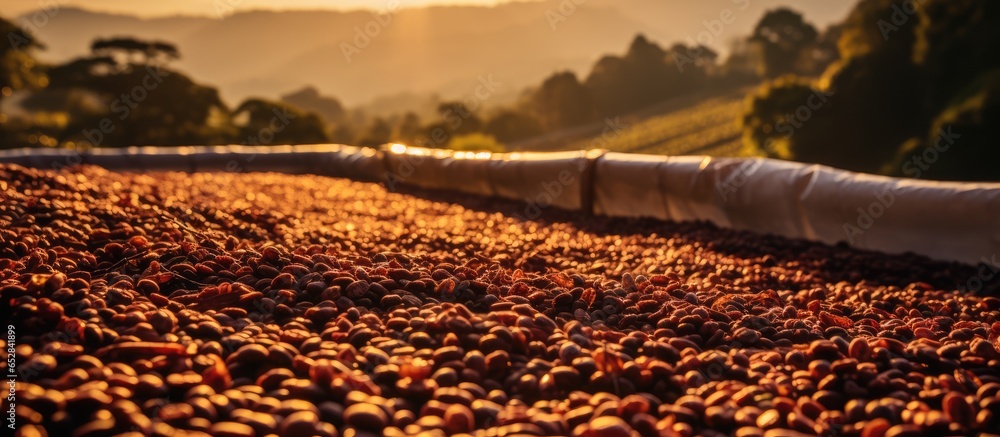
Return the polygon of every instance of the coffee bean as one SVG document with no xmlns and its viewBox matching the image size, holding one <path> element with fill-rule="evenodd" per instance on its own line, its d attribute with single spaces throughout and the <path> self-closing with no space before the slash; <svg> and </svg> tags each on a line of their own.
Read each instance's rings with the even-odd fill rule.
<svg viewBox="0 0 1000 437">
<path fill-rule="evenodd" d="M 389 418 L 384 410 L 374 405 L 365 403 L 360 403 L 349 406 L 344 412 L 344 417 L 346 424 L 361 429 L 372 431 L 377 431 L 381 430 L 387 426 L 389 422 Z"/>
<path fill-rule="evenodd" d="M 278 428 L 279 435 L 315 435 L 319 424 L 319 417 L 314 411 L 298 411 L 290 414 L 283 420 Z"/>
<path fill-rule="evenodd" d="M 208 429 L 208 433 L 214 436 L 223 437 L 251 437 L 255 435 L 254 430 L 251 426 L 235 422 L 216 422 Z"/>
<path fill-rule="evenodd" d="M 469 407 L 459 404 L 451 404 L 444 413 L 443 417 L 449 432 L 453 434 L 468 432 L 472 431 L 476 425 L 475 417 L 472 411 Z"/>
<path fill-rule="evenodd" d="M 589 435 L 597 436 L 620 437 L 630 437 L 633 429 L 624 421 L 618 417 L 608 416 L 594 418 L 587 424 L 589 427 Z"/>
<path fill-rule="evenodd" d="M 972 407 L 961 394 L 954 392 L 948 392 L 942 400 L 942 409 L 947 419 L 951 422 L 968 427 L 973 423 L 975 413 Z"/>
<path fill-rule="evenodd" d="M 782 417 L 781 413 L 777 410 L 773 409 L 769 409 L 760 414 L 757 419 L 756 423 L 759 428 L 766 429 L 770 429 L 781 425 Z"/>
</svg>

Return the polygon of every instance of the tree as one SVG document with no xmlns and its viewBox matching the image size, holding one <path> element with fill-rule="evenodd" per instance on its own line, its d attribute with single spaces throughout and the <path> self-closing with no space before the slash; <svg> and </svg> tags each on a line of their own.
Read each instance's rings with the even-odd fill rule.
<svg viewBox="0 0 1000 437">
<path fill-rule="evenodd" d="M 586 89 L 572 72 L 564 72 L 555 74 L 544 81 L 541 87 L 537 90 L 532 99 L 532 106 L 543 128 L 549 131 L 554 131 L 577 126 L 597 120 L 597 114 L 591 97 Z"/>
<path fill-rule="evenodd" d="M 585 82 L 586 90 L 591 97 L 598 111 L 604 115 L 621 114 L 629 111 L 635 105 L 631 100 L 632 91 L 628 90 L 630 83 L 627 79 L 630 70 L 624 60 L 620 57 L 608 55 L 603 57 L 595 64 Z"/>
<path fill-rule="evenodd" d="M 380 117 L 376 117 L 358 141 L 358 145 L 366 147 L 376 147 L 391 142 L 392 138 L 392 127 L 387 121 Z"/>
<path fill-rule="evenodd" d="M 762 55 L 760 70 L 762 76 L 774 78 L 784 74 L 800 72 L 804 61 L 804 57 L 809 55 L 810 49 L 817 40 L 818 32 L 815 27 L 805 21 L 800 13 L 787 8 L 779 8 L 767 12 L 756 26 L 750 40 L 758 47 Z"/>
<path fill-rule="evenodd" d="M 975 181 L 998 181 L 1000 177 L 996 164 L 1000 156 L 1000 86 L 1000 62 L 996 55 L 1000 50 L 1000 5 L 993 1 L 977 0 L 927 0 L 917 11 L 920 19 L 916 26 L 913 59 L 923 72 L 923 81 L 917 86 L 923 93 L 923 107 L 934 118 L 925 135 L 902 146 L 896 161 L 887 169 L 894 174 L 935 179 Z"/>
<path fill-rule="evenodd" d="M 347 114 L 345 109 L 341 102 L 334 98 L 321 95 L 315 87 L 307 86 L 297 91 L 281 96 L 282 101 L 300 109 L 318 114 L 328 123 L 337 124 L 343 122 L 346 118 Z"/>
<path fill-rule="evenodd" d="M 415 144 L 422 132 L 420 117 L 415 113 L 409 110 L 402 118 L 395 131 L 393 138 L 395 140 L 407 144 Z"/>
<path fill-rule="evenodd" d="M 622 85 L 621 89 L 624 94 L 620 97 L 626 106 L 613 114 L 618 114 L 624 111 L 637 109 L 643 106 L 663 100 L 670 96 L 673 90 L 669 81 L 668 76 L 681 72 L 675 64 L 668 65 L 668 59 L 667 52 L 655 44 L 649 41 L 642 35 L 638 35 L 633 40 L 622 62 L 624 76 L 615 78 L 618 83 Z M 612 115 L 606 111 L 603 115 Z"/>
<path fill-rule="evenodd" d="M 43 88 L 47 85 L 48 81 L 41 67 L 33 55 L 36 50 L 44 48 L 30 33 L 10 22 L 0 17 L 0 34 L 4 39 L 0 43 L 0 100 L 18 90 Z"/>
<path fill-rule="evenodd" d="M 49 69 L 50 89 L 71 91 L 78 90 L 91 94 L 105 104 L 101 111 L 74 115 L 59 138 L 62 142 L 69 141 L 87 142 L 95 146 L 171 145 L 214 144 L 231 142 L 235 131 L 228 123 L 227 110 L 216 89 L 198 84 L 179 72 L 166 68 L 165 62 L 179 57 L 174 47 L 165 43 L 120 38 L 95 42 L 91 56 L 73 60 Z"/>
<path fill-rule="evenodd" d="M 267 101 L 262 99 L 249 99 L 241 103 L 233 113 L 232 117 L 241 128 L 240 138 L 244 144 L 258 145 L 315 144 L 330 142 L 325 123 L 317 114 L 304 111 L 284 103 Z"/>
<path fill-rule="evenodd" d="M 35 51 L 44 48 L 31 34 L 12 23 L 0 17 L 0 36 L 3 40 L 0 44 L 0 104 L 16 91 L 40 89 L 48 85 L 48 80 L 42 68 L 34 56 Z M 54 135 L 53 129 L 42 129 L 32 120 L 17 120 L 9 119 L 7 114 L 0 113 L 0 148 L 20 147 L 30 143 L 30 138 L 50 138 L 45 134 Z"/>
<path fill-rule="evenodd" d="M 353 126 L 353 124 L 349 122 L 344 122 L 336 125 L 332 130 L 330 138 L 331 141 L 337 144 L 355 144 L 357 133 Z"/>
<path fill-rule="evenodd" d="M 519 111 L 507 110 L 503 110 L 490 119 L 485 126 L 485 133 L 494 137 L 501 142 L 507 143 L 537 136 L 542 133 L 542 128 L 538 121 L 533 117 L 526 115 Z"/>
<path fill-rule="evenodd" d="M 858 5 L 846 21 L 839 42 L 842 58 L 831 65 L 817 83 L 796 79 L 779 80 L 763 88 L 753 96 L 744 119 L 744 137 L 752 151 L 769 156 L 824 164 L 855 171 L 878 172 L 895 155 L 900 144 L 926 130 L 927 116 L 921 108 L 920 71 L 912 62 L 913 34 L 902 31 L 888 40 L 882 37 L 874 23 L 893 14 L 893 1 L 865 0 Z"/>
<path fill-rule="evenodd" d="M 807 56 L 803 65 L 804 69 L 802 73 L 810 76 L 822 74 L 831 64 L 840 58 L 838 43 L 842 35 L 843 29 L 843 25 L 838 22 L 827 27 L 827 29 L 820 34 L 812 50 L 813 56 Z"/>
<path fill-rule="evenodd" d="M 840 28 L 837 44 L 841 59 L 850 59 L 873 53 L 892 57 L 894 61 L 911 58 L 916 41 L 917 17 L 908 17 L 909 25 L 905 22 L 897 21 L 902 27 L 892 24 L 895 11 L 903 6 L 904 0 L 862 0 L 856 5 Z"/>
<path fill-rule="evenodd" d="M 729 55 L 723 64 L 720 68 L 720 76 L 725 83 L 734 84 L 740 84 L 759 83 L 760 79 L 758 68 L 760 64 L 760 56 L 757 51 L 752 49 L 752 45 L 747 39 L 739 38 L 732 41 L 729 51 Z"/>
<path fill-rule="evenodd" d="M 985 72 L 1000 68 L 1000 12 L 1000 4 L 994 1 L 978 0 L 927 0 L 919 10 L 920 20 L 912 26 L 916 29 L 916 40 L 913 59 L 924 68 L 926 81 L 924 87 L 927 91 L 925 105 L 936 113 L 955 103 L 953 99 L 958 92 L 969 89 L 969 85 Z"/>
<path fill-rule="evenodd" d="M 802 132 L 794 132 L 795 126 L 805 127 L 796 120 L 792 120 L 794 114 L 789 114 L 789 109 L 806 102 L 814 90 L 810 82 L 789 76 L 763 86 L 749 97 L 750 104 L 743 118 L 744 140 L 750 147 L 751 154 L 759 154 L 773 158 L 806 160 L 795 153 L 798 148 L 791 144 L 802 136 Z M 825 162 L 814 158 L 814 162 Z M 798 138 L 793 137 L 798 133 Z M 820 130 L 814 127 L 813 130 Z"/>
<path fill-rule="evenodd" d="M 482 121 L 475 112 L 462 102 L 453 101 L 455 102 L 444 102 L 438 105 L 437 111 L 443 121 L 448 131 L 453 134 L 462 135 L 474 133 L 482 131 L 483 125 Z"/>
<path fill-rule="evenodd" d="M 668 58 L 674 60 L 674 64 L 678 66 L 678 70 L 682 72 L 687 68 L 694 68 L 698 71 L 705 72 L 709 72 L 715 69 L 719 55 L 717 52 L 706 46 L 700 44 L 696 46 L 689 47 L 681 43 L 677 43 L 668 50 Z M 690 63 L 690 67 L 686 66 Z"/>
<path fill-rule="evenodd" d="M 424 126 L 422 135 L 418 137 L 415 145 L 419 147 L 442 148 L 446 146 L 450 141 L 452 137 L 449 127 L 445 122 L 437 122 Z"/>
<path fill-rule="evenodd" d="M 995 127 L 1000 116 L 1000 59 L 994 54 L 1000 52 L 1000 4 L 984 0 L 926 0 L 918 3 L 901 0 L 862 0 L 841 27 L 838 45 L 841 58 L 830 66 L 818 83 L 776 82 L 755 95 L 744 119 L 745 138 L 754 151 L 772 156 L 822 163 L 849 169 L 905 176 L 965 180 L 995 180 L 999 177 L 994 164 L 999 156 L 1000 133 Z M 819 108 L 805 108 L 809 119 L 791 118 L 799 125 L 779 135 L 776 126 L 786 126 L 790 114 L 797 114 L 817 91 L 827 98 Z"/>
<path fill-rule="evenodd" d="M 175 45 L 160 41 L 146 41 L 133 38 L 119 37 L 115 38 L 94 40 L 90 48 L 92 53 L 97 56 L 121 57 L 130 62 L 145 64 L 156 63 L 164 63 L 179 59 L 181 55 Z"/>
<path fill-rule="evenodd" d="M 585 82 L 585 86 L 600 114 L 607 116 L 624 114 L 667 99 L 675 95 L 691 91 L 703 82 L 710 71 L 714 69 L 718 54 L 704 46 L 688 47 L 682 44 L 674 45 L 668 52 L 641 35 L 636 35 L 624 57 L 605 56 L 596 63 Z"/>
</svg>

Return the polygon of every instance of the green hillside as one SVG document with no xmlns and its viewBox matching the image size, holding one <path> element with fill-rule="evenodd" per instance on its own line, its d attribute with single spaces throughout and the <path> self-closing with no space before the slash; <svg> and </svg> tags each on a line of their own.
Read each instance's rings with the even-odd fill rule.
<svg viewBox="0 0 1000 437">
<path fill-rule="evenodd" d="M 616 152 L 676 155 L 692 154 L 718 156 L 737 156 L 742 153 L 741 130 L 740 118 L 744 107 L 745 89 L 725 95 L 709 98 L 645 118 L 623 121 L 628 126 L 619 132 L 617 136 L 608 141 L 601 141 L 601 135 L 574 142 L 568 149 L 604 148 Z"/>
</svg>

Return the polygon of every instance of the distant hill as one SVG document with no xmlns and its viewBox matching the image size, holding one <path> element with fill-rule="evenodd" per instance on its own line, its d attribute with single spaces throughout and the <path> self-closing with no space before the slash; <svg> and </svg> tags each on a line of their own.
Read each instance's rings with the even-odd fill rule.
<svg viewBox="0 0 1000 437">
<path fill-rule="evenodd" d="M 248 96 L 275 98 L 310 85 L 350 106 L 371 102 L 378 97 L 408 93 L 437 94 L 445 99 L 473 95 L 480 76 L 491 76 L 502 84 L 495 99 L 508 99 L 557 70 L 573 70 L 583 74 L 601 55 L 620 52 L 638 32 L 666 45 L 695 36 L 705 29 L 703 21 L 717 19 L 724 8 L 734 9 L 736 18 L 711 45 L 723 50 L 730 39 L 748 33 L 765 9 L 784 2 L 776 0 L 750 1 L 747 11 L 737 9 L 742 1 L 692 2 L 681 0 L 589 0 L 567 14 L 559 11 L 559 1 L 505 3 L 495 7 L 450 6 L 400 10 L 385 27 L 374 25 L 372 13 L 361 11 L 342 12 L 334 11 L 241 12 L 220 20 L 215 17 L 173 17 L 146 19 L 63 7 L 46 25 L 35 30 L 48 49 L 40 54 L 43 60 L 60 61 L 84 54 L 93 38 L 125 35 L 176 42 L 183 56 L 176 66 L 203 83 L 216 85 L 231 105 Z M 841 18 L 850 5 L 845 2 L 814 2 L 794 5 L 820 26 Z M 357 30 L 366 26 L 379 32 L 365 48 L 354 44 Z M 352 44 L 360 51 L 346 61 L 342 43 Z"/>
</svg>

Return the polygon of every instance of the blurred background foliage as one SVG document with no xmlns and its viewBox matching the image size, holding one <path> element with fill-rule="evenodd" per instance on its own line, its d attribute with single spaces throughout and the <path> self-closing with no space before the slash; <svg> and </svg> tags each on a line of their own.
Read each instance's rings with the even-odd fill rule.
<svg viewBox="0 0 1000 437">
<path fill-rule="evenodd" d="M 1000 2 L 977 0 L 929 0 L 923 1 L 869 0 L 860 2 L 845 21 L 838 44 L 840 56 L 817 80 L 786 78 L 769 83 L 751 95 L 744 118 L 744 137 L 749 153 L 808 162 L 815 162 L 852 170 L 901 176 L 970 181 L 998 180 L 1000 149 L 998 102 L 1000 50 Z M 817 109 L 809 107 L 809 96 L 820 93 L 829 96 Z M 942 135 L 954 135 L 953 141 L 942 141 Z"/>
<path fill-rule="evenodd" d="M 621 53 L 601 56 L 584 76 L 568 70 L 555 72 L 511 101 L 489 107 L 477 98 L 460 101 L 437 100 L 420 111 L 413 106 L 371 114 L 362 108 L 350 108 L 310 85 L 272 100 L 251 97 L 229 108 L 213 86 L 199 82 L 170 66 L 184 54 L 169 42 L 120 37 L 93 41 L 88 55 L 50 66 L 35 60 L 44 45 L 12 22 L 0 19 L 0 30 L 9 37 L 0 43 L 0 104 L 9 109 L 0 114 L 0 148 L 218 144 L 299 144 L 333 142 L 375 146 L 390 142 L 473 151 L 494 151 L 596 147 L 632 152 L 766 156 L 889 175 L 954 180 L 998 180 L 1000 71 L 1000 2 L 984 0 L 861 0 L 843 21 L 820 30 L 798 11 L 783 7 L 767 11 L 750 34 L 732 41 L 725 60 L 708 46 L 680 43 L 661 45 L 640 34 Z M 608 142 L 605 126 L 620 117 L 638 121 L 630 134 Z M 745 104 L 735 113 L 728 104 L 697 105 L 721 97 L 745 95 Z M 954 141 L 940 141 L 943 132 L 954 136 Z"/>
</svg>

